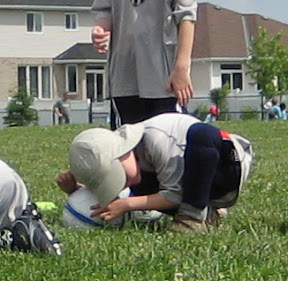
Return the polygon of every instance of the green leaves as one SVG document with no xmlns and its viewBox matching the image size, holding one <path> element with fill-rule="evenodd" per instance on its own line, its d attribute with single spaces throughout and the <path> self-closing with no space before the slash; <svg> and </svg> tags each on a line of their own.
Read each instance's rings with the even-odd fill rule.
<svg viewBox="0 0 288 281">
<path fill-rule="evenodd" d="M 251 42 L 250 55 L 250 59 L 245 63 L 249 70 L 247 73 L 253 78 L 261 89 L 264 96 L 268 99 L 276 95 L 287 94 L 288 90 L 288 54 L 287 49 L 285 45 L 281 44 L 282 33 L 280 32 L 272 36 L 268 34 L 267 30 L 261 27 L 258 31 L 258 35 L 256 38 L 252 38 Z"/>
<path fill-rule="evenodd" d="M 29 96 L 25 91 L 18 91 L 12 98 L 9 102 L 7 108 L 6 107 L 7 114 L 8 115 L 4 117 L 4 124 L 11 126 L 27 126 L 31 124 L 37 124 L 38 118 L 37 111 L 31 107 L 33 104 L 33 97 Z"/>
</svg>

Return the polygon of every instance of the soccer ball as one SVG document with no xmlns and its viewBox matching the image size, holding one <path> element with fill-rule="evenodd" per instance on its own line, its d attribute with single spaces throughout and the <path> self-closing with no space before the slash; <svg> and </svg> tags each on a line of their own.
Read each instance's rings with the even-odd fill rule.
<svg viewBox="0 0 288 281">
<path fill-rule="evenodd" d="M 72 193 L 68 198 L 63 210 L 62 220 L 65 227 L 74 228 L 83 228 L 100 227 L 104 227 L 121 228 L 129 218 L 129 214 L 125 214 L 117 218 L 107 222 L 103 220 L 98 216 L 91 218 L 90 215 L 91 211 L 89 206 L 98 204 L 98 200 L 95 194 L 88 188 L 84 186 Z M 119 193 L 119 198 L 125 198 L 129 197 L 130 192 L 130 188 L 126 188 Z"/>
<path fill-rule="evenodd" d="M 155 210 L 140 211 L 136 211 L 128 212 L 117 218 L 110 221 L 104 221 L 98 216 L 91 218 L 90 215 L 91 211 L 89 206 L 98 204 L 98 200 L 95 194 L 88 188 L 84 186 L 74 192 L 69 196 L 67 201 L 64 207 L 62 216 L 62 220 L 65 227 L 74 228 L 81 228 L 102 227 L 119 228 L 123 227 L 126 222 L 131 219 L 133 221 L 137 223 L 149 223 L 159 221 L 164 215 L 164 214 Z M 124 188 L 120 193 L 118 197 L 121 198 L 133 197 L 130 188 Z"/>
</svg>

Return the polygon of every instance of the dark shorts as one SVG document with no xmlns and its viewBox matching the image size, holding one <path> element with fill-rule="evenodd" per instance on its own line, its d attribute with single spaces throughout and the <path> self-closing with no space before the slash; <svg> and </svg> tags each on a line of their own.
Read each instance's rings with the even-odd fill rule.
<svg viewBox="0 0 288 281">
<path fill-rule="evenodd" d="M 187 134 L 187 144 L 184 156 L 185 165 L 183 177 L 183 198 L 182 202 L 192 205 L 194 207 L 202 209 L 210 205 L 211 201 L 216 200 L 220 202 L 219 200 L 229 193 L 235 194 L 235 197 L 223 201 L 218 207 L 228 207 L 234 204 L 237 198 L 239 190 L 241 169 L 240 163 L 235 160 L 235 149 L 232 141 L 226 139 L 222 139 L 220 129 L 208 124 L 202 123 L 198 123 L 191 126 Z"/>
<path fill-rule="evenodd" d="M 172 112 L 176 112 L 176 107 L 177 99 L 172 97 L 173 98 L 166 98 L 146 99 L 140 98 L 137 96 L 133 96 L 129 97 L 118 97 L 114 98 L 115 103 L 117 110 L 111 101 L 111 129 L 115 130 L 117 126 L 116 117 L 117 117 L 116 109 L 120 115 L 121 120 L 121 124 L 130 123 L 135 123 L 140 122 L 159 114 L 164 113 Z"/>
</svg>

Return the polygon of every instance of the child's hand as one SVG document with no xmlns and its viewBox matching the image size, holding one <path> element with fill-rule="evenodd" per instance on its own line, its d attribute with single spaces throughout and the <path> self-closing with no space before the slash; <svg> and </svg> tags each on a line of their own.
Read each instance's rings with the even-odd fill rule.
<svg viewBox="0 0 288 281">
<path fill-rule="evenodd" d="M 76 180 L 74 176 L 70 170 L 67 170 L 63 172 L 56 178 L 56 181 L 58 185 L 65 193 L 70 194 L 74 192 L 74 191 L 78 189 L 78 186 Z"/>
<path fill-rule="evenodd" d="M 191 80 L 190 73 L 188 69 L 176 68 L 174 68 L 169 77 L 167 83 L 167 89 L 168 91 L 172 91 L 176 94 L 177 100 L 180 106 L 184 106 L 185 107 L 188 105 L 189 101 L 193 96 L 194 91 Z"/>
<path fill-rule="evenodd" d="M 103 54 L 107 53 L 110 39 L 110 31 L 106 31 L 100 26 L 94 26 L 94 28 L 92 30 L 92 34 L 91 34 L 93 45 L 96 51 Z"/>
<path fill-rule="evenodd" d="M 98 205 L 94 205 L 89 208 L 94 211 L 92 211 L 90 216 L 93 217 L 98 216 L 102 219 L 106 221 L 108 221 L 116 218 L 120 216 L 127 211 L 127 207 L 126 200 L 124 199 L 116 199 L 116 200 L 110 203 L 107 207 L 103 208 L 102 208 Z"/>
</svg>

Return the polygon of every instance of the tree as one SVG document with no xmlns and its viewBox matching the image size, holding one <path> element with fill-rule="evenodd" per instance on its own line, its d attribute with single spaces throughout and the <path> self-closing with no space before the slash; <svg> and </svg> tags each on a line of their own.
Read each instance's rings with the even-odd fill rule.
<svg viewBox="0 0 288 281">
<path fill-rule="evenodd" d="M 25 91 L 18 91 L 12 98 L 9 102 L 7 108 L 6 106 L 7 116 L 4 117 L 4 124 L 8 125 L 9 126 L 27 126 L 31 124 L 37 124 L 38 118 L 37 112 L 36 110 L 31 108 L 31 107 L 33 103 L 33 97 L 29 96 Z"/>
<path fill-rule="evenodd" d="M 268 37 L 267 30 L 261 27 L 260 27 L 258 31 L 258 35 L 256 38 L 252 38 L 250 52 L 250 59 L 245 63 L 249 70 L 247 73 L 254 79 L 260 88 L 264 97 L 267 99 L 269 99 L 277 95 L 286 94 L 288 89 L 288 53 L 286 47 L 280 43 L 282 37 L 282 33 L 278 33 L 274 35 L 269 39 Z"/>
</svg>

